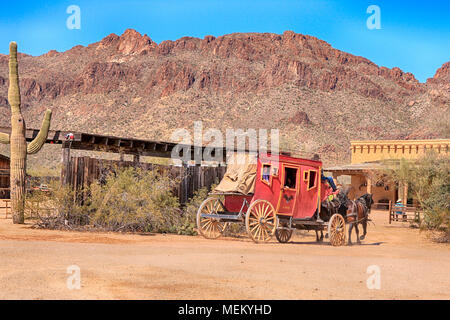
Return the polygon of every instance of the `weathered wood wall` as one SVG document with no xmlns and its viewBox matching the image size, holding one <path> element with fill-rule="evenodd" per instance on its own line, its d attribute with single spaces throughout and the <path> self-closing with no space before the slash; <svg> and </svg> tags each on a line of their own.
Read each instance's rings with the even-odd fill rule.
<svg viewBox="0 0 450 320">
<path fill-rule="evenodd" d="M 94 182 L 105 178 L 113 168 L 138 167 L 147 170 L 157 170 L 168 174 L 174 178 L 178 178 L 180 182 L 174 192 L 178 197 L 181 204 L 185 204 L 189 198 L 193 196 L 194 192 L 203 187 L 209 187 L 216 182 L 220 181 L 225 173 L 227 167 L 183 166 L 170 166 L 138 162 L 134 161 L 120 161 L 100 159 L 85 157 L 71 157 L 67 165 L 67 169 L 63 172 L 62 181 L 72 186 L 77 194 L 83 191 L 84 186 L 88 186 Z"/>
</svg>

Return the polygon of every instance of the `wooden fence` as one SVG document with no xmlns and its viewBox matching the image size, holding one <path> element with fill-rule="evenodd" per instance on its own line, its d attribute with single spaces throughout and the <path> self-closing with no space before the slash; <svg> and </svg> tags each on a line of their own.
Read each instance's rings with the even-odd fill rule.
<svg viewBox="0 0 450 320">
<path fill-rule="evenodd" d="M 92 158 L 88 157 L 72 157 L 69 162 L 67 168 L 63 173 L 61 178 L 63 183 L 71 185 L 78 195 L 85 187 L 90 185 L 95 181 L 100 181 L 105 178 L 114 168 L 137 167 L 147 170 L 157 170 L 162 173 L 166 173 L 170 176 L 180 181 L 174 192 L 178 197 L 181 204 L 184 204 L 193 196 L 194 192 L 201 188 L 206 187 L 210 188 L 212 184 L 219 182 L 225 173 L 226 167 L 222 166 L 218 167 L 194 166 L 171 166 L 129 161 L 118 161 Z"/>
<path fill-rule="evenodd" d="M 420 224 L 421 220 L 421 215 L 424 216 L 421 212 L 420 208 L 414 206 L 408 205 L 400 207 L 396 207 L 390 200 L 389 205 L 389 224 L 390 224 L 395 221 L 398 222 L 416 222 Z"/>
<path fill-rule="evenodd" d="M 4 212 L 1 212 L 5 214 L 5 219 L 7 219 L 9 214 L 12 218 L 11 211 L 11 201 L 8 199 L 0 199 L 0 210 Z"/>
</svg>

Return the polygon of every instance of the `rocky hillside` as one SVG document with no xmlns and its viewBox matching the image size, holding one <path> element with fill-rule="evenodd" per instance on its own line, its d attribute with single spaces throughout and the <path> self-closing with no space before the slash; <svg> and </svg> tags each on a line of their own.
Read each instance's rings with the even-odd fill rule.
<svg viewBox="0 0 450 320">
<path fill-rule="evenodd" d="M 77 46 L 65 52 L 52 51 L 37 57 L 19 54 L 19 66 L 23 109 L 29 127 L 39 127 L 43 112 L 49 106 L 54 112 L 52 128 L 151 139 L 169 139 L 173 130 L 181 127 L 192 129 L 193 121 L 203 120 L 205 128 L 280 128 L 282 148 L 306 152 L 319 152 L 329 164 L 349 161 L 349 141 L 355 139 L 405 139 L 450 137 L 449 118 L 450 94 L 450 62 L 445 63 L 427 83 L 419 83 L 411 73 L 395 68 L 380 67 L 367 59 L 334 49 L 331 45 L 317 38 L 288 31 L 281 34 L 243 33 L 226 35 L 219 37 L 207 36 L 203 39 L 185 37 L 175 41 L 165 41 L 159 44 L 129 28 L 120 36 L 112 34 L 86 47 Z M 8 57 L 0 54 L 0 125 L 8 125 L 10 113 L 7 101 Z"/>
</svg>

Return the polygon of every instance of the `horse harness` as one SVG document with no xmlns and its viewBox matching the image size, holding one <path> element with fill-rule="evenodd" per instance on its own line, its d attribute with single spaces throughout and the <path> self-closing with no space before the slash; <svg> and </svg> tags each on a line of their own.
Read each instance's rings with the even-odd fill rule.
<svg viewBox="0 0 450 320">
<path fill-rule="evenodd" d="M 348 223 L 354 223 L 358 224 L 369 218 L 368 217 L 369 213 L 369 209 L 365 203 L 362 203 L 359 199 L 357 200 L 348 200 L 353 204 L 352 208 L 353 208 L 351 212 L 349 214 L 348 211 L 346 217 Z M 359 216 L 358 212 L 361 212 L 363 216 L 361 217 Z"/>
</svg>

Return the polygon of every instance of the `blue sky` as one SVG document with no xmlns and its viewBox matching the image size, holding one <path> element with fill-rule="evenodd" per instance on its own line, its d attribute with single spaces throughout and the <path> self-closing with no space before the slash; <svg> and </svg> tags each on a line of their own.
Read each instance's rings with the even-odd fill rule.
<svg viewBox="0 0 450 320">
<path fill-rule="evenodd" d="M 424 82 L 428 77 L 432 77 L 437 69 L 445 62 L 450 61 L 450 1 L 419 1 L 373 0 L 367 1 L 323 0 L 198 0 L 184 1 L 180 0 L 118 1 L 93 0 L 47 1 L 2 1 L 0 15 L 0 53 L 7 54 L 8 44 L 12 39 L 18 42 L 20 51 L 34 55 L 40 55 L 52 49 L 63 51 L 79 44 L 85 45 L 98 41 L 110 33 L 122 34 L 125 29 L 132 28 L 143 34 L 147 34 L 158 43 L 166 39 L 175 40 L 183 36 L 203 37 L 207 35 L 221 35 L 236 32 L 270 32 L 280 34 L 287 30 L 314 36 L 328 42 L 335 48 L 357 55 L 364 56 L 379 65 L 391 68 L 397 66 L 406 72 L 412 72 L 420 82 Z M 81 30 L 71 30 L 66 27 L 66 21 L 69 16 L 65 11 L 69 5 L 78 5 L 81 10 Z M 379 5 L 381 12 L 381 29 L 369 30 L 365 23 L 371 14 L 365 13 L 369 5 Z"/>
</svg>

